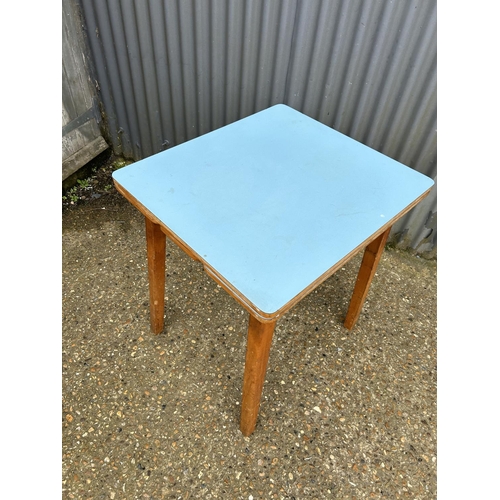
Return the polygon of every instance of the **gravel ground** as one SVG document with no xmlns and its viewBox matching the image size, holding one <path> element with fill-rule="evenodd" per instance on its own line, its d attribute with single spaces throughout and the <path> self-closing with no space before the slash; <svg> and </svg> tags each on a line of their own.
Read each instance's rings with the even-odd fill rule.
<svg viewBox="0 0 500 500">
<path fill-rule="evenodd" d="M 67 196 L 63 210 L 62 439 L 62 478 L 64 499 L 293 499 L 436 498 L 436 261 L 423 259 L 389 247 L 383 256 L 362 313 L 352 332 L 341 326 L 362 256 L 358 255 L 277 322 L 256 430 L 248 439 L 238 429 L 248 314 L 204 273 L 202 267 L 167 241 L 166 328 L 158 337 L 149 332 L 148 297 L 144 218 L 110 186 L 109 167 L 104 188 L 71 205 Z"/>
</svg>

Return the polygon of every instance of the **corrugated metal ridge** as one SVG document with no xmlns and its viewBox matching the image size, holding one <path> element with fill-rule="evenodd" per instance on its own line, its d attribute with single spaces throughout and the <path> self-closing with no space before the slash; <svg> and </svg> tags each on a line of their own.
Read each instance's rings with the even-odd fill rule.
<svg viewBox="0 0 500 500">
<path fill-rule="evenodd" d="M 205 133 L 277 103 L 284 103 L 433 178 L 436 173 L 436 1 L 342 0 L 81 0 L 109 131 L 116 152 L 135 159 L 142 158 Z M 415 248 L 424 233 L 429 232 L 425 225 L 436 208 L 434 190 L 425 214 L 417 215 L 415 210 L 405 218 L 405 227 L 398 231 Z"/>
</svg>

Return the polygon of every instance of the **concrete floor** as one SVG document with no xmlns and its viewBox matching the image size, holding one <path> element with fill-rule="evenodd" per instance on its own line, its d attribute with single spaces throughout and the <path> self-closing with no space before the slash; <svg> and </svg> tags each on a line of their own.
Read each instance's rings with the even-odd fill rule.
<svg viewBox="0 0 500 500">
<path fill-rule="evenodd" d="M 392 248 L 385 251 L 362 313 L 353 331 L 347 331 L 342 324 L 361 258 L 359 254 L 277 322 L 256 430 L 248 439 L 239 432 L 239 416 L 248 314 L 204 273 L 202 267 L 167 242 L 166 328 L 158 337 L 149 332 L 147 268 L 143 217 L 113 190 L 109 193 L 63 211 L 63 347 L 62 406 L 63 499 L 82 499 L 338 499 L 436 499 L 436 261 L 422 259 Z"/>
</svg>

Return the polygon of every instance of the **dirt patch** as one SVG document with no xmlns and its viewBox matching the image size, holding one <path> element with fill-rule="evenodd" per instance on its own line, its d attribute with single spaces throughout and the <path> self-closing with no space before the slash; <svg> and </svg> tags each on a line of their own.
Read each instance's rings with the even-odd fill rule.
<svg viewBox="0 0 500 500">
<path fill-rule="evenodd" d="M 109 151 L 105 151 L 98 156 L 63 182 L 62 191 L 62 206 L 63 212 L 93 201 L 94 201 L 106 195 L 106 203 L 113 203 L 114 198 L 117 200 L 123 198 L 117 192 L 113 185 L 112 174 L 114 171 L 131 163 L 132 161 L 113 154 Z"/>
</svg>

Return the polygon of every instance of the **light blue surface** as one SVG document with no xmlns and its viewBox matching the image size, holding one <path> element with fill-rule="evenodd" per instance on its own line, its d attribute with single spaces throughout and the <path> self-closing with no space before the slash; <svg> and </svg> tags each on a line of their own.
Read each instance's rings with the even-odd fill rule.
<svg viewBox="0 0 500 500">
<path fill-rule="evenodd" d="M 266 110 L 114 172 L 113 178 L 139 201 L 231 284 L 251 303 L 266 314 L 276 312 L 431 187 L 434 183 L 431 179 L 284 105 L 276 105 Z"/>
</svg>

